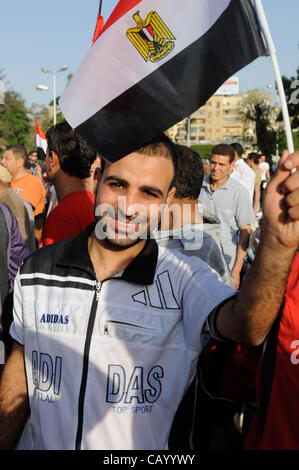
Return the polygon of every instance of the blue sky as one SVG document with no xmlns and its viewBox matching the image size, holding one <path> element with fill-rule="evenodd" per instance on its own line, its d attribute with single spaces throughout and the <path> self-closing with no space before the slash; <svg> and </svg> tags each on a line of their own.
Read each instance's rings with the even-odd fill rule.
<svg viewBox="0 0 299 470">
<path fill-rule="evenodd" d="M 46 67 L 54 71 L 64 65 L 68 65 L 68 71 L 57 74 L 57 95 L 62 94 L 66 83 L 66 74 L 75 72 L 83 59 L 89 47 L 93 33 L 99 4 L 99 0 L 52 0 L 48 1 L 38 0 L 10 0 L 2 3 L 1 8 L 0 51 L 0 69 L 3 68 L 10 86 L 20 93 L 26 101 L 27 107 L 34 103 L 48 105 L 52 97 L 52 91 L 37 91 L 34 85 L 41 84 L 52 86 L 52 75 L 41 73 L 41 67 Z M 292 76 L 296 74 L 296 69 L 299 64 L 298 36 L 299 0 L 262 0 L 272 35 L 277 51 L 277 55 L 282 75 Z M 274 84 L 274 74 L 270 58 L 260 58 L 238 73 L 241 91 L 256 88 L 265 89 L 268 83 Z M 107 19 L 118 0 L 103 0 L 103 17 Z"/>
</svg>

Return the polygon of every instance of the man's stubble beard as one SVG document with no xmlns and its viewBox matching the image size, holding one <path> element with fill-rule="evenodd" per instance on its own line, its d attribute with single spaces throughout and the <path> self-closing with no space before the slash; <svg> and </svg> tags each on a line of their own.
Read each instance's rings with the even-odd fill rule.
<svg viewBox="0 0 299 470">
<path fill-rule="evenodd" d="M 149 227 L 145 228 L 140 235 L 136 235 L 136 237 L 129 236 L 123 237 L 123 233 L 118 236 L 117 232 L 112 229 L 111 230 L 112 233 L 109 234 L 109 229 L 107 229 L 107 222 L 103 224 L 103 219 L 107 216 L 96 217 L 97 224 L 99 223 L 102 225 L 100 230 L 101 232 L 101 236 L 97 238 L 103 243 L 109 247 L 113 248 L 117 248 L 121 250 L 124 250 L 136 245 L 141 242 L 149 238 L 150 238 L 151 231 Z M 97 237 L 97 229 L 95 232 Z"/>
</svg>

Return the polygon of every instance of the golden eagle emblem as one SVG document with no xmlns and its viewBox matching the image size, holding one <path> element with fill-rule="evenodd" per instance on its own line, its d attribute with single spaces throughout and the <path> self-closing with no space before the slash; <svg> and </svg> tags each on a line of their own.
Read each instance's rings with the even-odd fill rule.
<svg viewBox="0 0 299 470">
<path fill-rule="evenodd" d="M 176 39 L 159 15 L 154 11 L 148 14 L 145 20 L 142 20 L 138 11 L 132 16 L 136 22 L 136 27 L 129 29 L 126 34 L 128 38 L 138 51 L 146 62 L 149 60 L 153 62 L 161 60 L 171 52 L 175 46 L 174 40 Z"/>
</svg>

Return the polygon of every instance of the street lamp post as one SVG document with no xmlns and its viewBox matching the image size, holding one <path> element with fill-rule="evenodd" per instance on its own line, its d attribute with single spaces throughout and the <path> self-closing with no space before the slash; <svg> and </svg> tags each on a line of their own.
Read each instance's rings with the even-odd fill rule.
<svg viewBox="0 0 299 470">
<path fill-rule="evenodd" d="M 53 117 L 54 125 L 56 125 L 56 116 L 57 112 L 56 99 L 56 74 L 63 71 L 67 70 L 68 67 L 69 66 L 65 65 L 61 67 L 55 72 L 52 72 L 52 71 L 45 67 L 41 68 L 41 71 L 45 73 L 52 73 L 53 77 L 53 113 L 54 113 Z M 51 88 L 47 86 L 43 85 L 38 85 L 37 84 L 36 89 L 41 90 L 50 90 Z"/>
</svg>

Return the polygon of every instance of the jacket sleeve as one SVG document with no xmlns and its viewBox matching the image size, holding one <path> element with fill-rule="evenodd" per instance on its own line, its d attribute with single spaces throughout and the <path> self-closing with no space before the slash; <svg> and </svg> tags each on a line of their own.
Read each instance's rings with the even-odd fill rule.
<svg viewBox="0 0 299 470">
<path fill-rule="evenodd" d="M 17 272 L 23 261 L 30 253 L 28 248 L 26 244 L 21 235 L 18 223 L 16 217 L 11 213 L 11 236 L 10 245 L 11 243 L 10 252 L 10 257 L 8 261 L 8 273 L 10 281 L 10 292 L 13 290 L 14 280 Z"/>
</svg>

